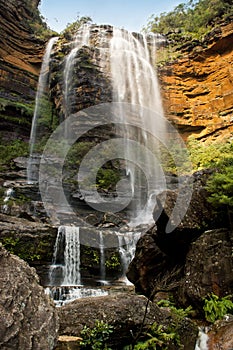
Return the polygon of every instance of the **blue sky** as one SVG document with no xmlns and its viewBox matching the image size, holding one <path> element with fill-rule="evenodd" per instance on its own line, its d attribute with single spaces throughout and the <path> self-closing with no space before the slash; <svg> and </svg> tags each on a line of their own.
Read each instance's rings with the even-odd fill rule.
<svg viewBox="0 0 233 350">
<path fill-rule="evenodd" d="M 77 18 L 77 16 L 90 16 L 93 20 L 94 23 L 101 24 L 109 24 L 132 31 L 140 31 L 146 23 L 150 15 L 154 14 L 158 15 L 162 12 L 166 12 L 171 10 L 178 4 L 187 1 L 183 0 L 134 0 L 130 1 L 124 0 L 116 0 L 114 1 L 104 0 L 41 0 L 41 4 L 39 8 L 42 14 L 50 28 L 60 33 L 65 28 L 68 23 L 74 22 Z"/>
</svg>

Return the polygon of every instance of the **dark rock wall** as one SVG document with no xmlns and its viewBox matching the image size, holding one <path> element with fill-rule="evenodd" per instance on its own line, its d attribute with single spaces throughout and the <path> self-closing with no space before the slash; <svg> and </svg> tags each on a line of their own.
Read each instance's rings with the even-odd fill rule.
<svg viewBox="0 0 233 350">
<path fill-rule="evenodd" d="M 37 22 L 35 15 L 39 1 L 37 0 L 32 1 L 22 0 L 18 1 L 14 0 L 0 1 L 0 107 L 1 137 L 6 139 L 19 137 L 20 138 L 28 138 L 30 134 L 31 121 L 38 77 L 45 44 L 45 43 L 35 38 L 34 31 L 31 24 Z"/>
</svg>

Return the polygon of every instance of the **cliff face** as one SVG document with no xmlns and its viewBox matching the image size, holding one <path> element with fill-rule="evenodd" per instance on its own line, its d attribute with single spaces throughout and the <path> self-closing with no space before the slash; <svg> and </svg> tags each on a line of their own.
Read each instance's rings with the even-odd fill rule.
<svg viewBox="0 0 233 350">
<path fill-rule="evenodd" d="M 205 48 L 197 47 L 189 53 L 183 53 L 181 58 L 172 63 L 165 66 L 160 70 L 160 76 L 165 112 L 168 119 L 177 126 L 181 133 L 186 137 L 191 134 L 195 133 L 198 138 L 203 140 L 229 137 L 233 129 L 233 70 L 232 66 L 233 56 L 233 23 L 231 22 L 222 26 L 216 30 L 206 39 Z"/>
<path fill-rule="evenodd" d="M 34 35 L 32 24 L 36 22 L 35 15 L 40 0 L 9 0 L 0 2 L 0 110 L 1 136 L 7 139 L 14 138 L 19 136 L 26 137 L 30 134 L 30 127 L 36 88 L 40 66 L 44 48 L 44 43 L 37 40 Z"/>
</svg>

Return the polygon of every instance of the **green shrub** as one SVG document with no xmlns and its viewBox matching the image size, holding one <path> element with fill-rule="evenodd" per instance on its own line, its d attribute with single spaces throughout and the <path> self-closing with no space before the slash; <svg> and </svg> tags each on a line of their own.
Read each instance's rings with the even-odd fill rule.
<svg viewBox="0 0 233 350">
<path fill-rule="evenodd" d="M 224 217 L 225 213 L 229 214 L 228 215 L 229 223 L 232 230 L 233 226 L 232 218 L 233 208 L 233 157 L 228 157 L 222 161 L 218 162 L 216 166 L 217 168 L 216 172 L 214 172 L 207 182 L 206 188 L 209 193 L 208 201 L 215 207 L 218 213 L 222 213 Z"/>
<path fill-rule="evenodd" d="M 210 293 L 204 300 L 204 304 L 203 309 L 205 313 L 205 317 L 207 321 L 213 323 L 217 320 L 222 319 L 224 315 L 228 313 L 233 314 L 233 302 L 229 299 L 231 299 L 231 296 L 226 296 L 222 298 L 220 298 L 216 295 L 214 293 Z"/>
<path fill-rule="evenodd" d="M 107 342 L 110 336 L 110 335 L 113 331 L 113 327 L 107 323 L 105 323 L 102 321 L 96 320 L 95 322 L 95 326 L 92 328 L 85 326 L 84 327 L 81 332 L 82 341 L 80 342 L 81 348 L 82 349 L 104 350 L 112 350 L 107 346 Z"/>
<path fill-rule="evenodd" d="M 180 338 L 175 329 L 173 325 L 165 327 L 166 326 L 160 325 L 159 326 L 156 322 L 149 326 L 147 330 L 143 335 L 143 340 L 138 342 L 135 346 L 130 345 L 125 347 L 124 350 L 165 350 L 169 347 L 168 346 L 172 344 L 176 346 L 177 349 L 181 349 Z"/>
<path fill-rule="evenodd" d="M 182 3 L 176 6 L 173 11 L 162 13 L 158 16 L 153 15 L 149 18 L 147 26 L 143 30 L 150 32 L 168 34 L 170 39 L 174 39 L 174 33 L 176 37 L 175 42 L 180 41 L 194 39 L 200 39 L 212 29 L 219 20 L 229 18 L 233 13 L 233 5 L 231 0 L 203 0 L 195 1 L 191 0 L 185 3 Z"/>
<path fill-rule="evenodd" d="M 156 303 L 160 307 L 169 307 L 170 310 L 173 315 L 179 319 L 181 319 L 190 316 L 190 315 L 193 311 L 192 307 L 190 306 L 189 305 L 186 309 L 178 308 L 177 308 L 173 302 L 169 300 L 163 300 L 163 299 Z"/>
</svg>

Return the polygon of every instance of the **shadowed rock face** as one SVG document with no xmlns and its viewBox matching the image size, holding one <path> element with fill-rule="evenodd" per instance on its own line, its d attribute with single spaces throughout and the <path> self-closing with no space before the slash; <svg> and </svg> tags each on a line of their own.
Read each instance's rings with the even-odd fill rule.
<svg viewBox="0 0 233 350">
<path fill-rule="evenodd" d="M 0 98 L 4 108 L 1 109 L 1 130 L 2 134 L 6 139 L 18 137 L 27 137 L 30 135 L 31 113 L 24 113 L 22 107 L 18 103 L 30 106 L 33 111 L 32 105 L 34 102 L 37 83 L 44 47 L 44 43 L 35 38 L 31 23 L 35 24 L 37 21 L 34 17 L 38 7 L 39 0 L 33 0 L 29 1 L 23 0 L 10 0 L 8 1 L 1 1 L 0 6 Z"/>
<path fill-rule="evenodd" d="M 193 304 L 196 308 L 202 307 L 202 299 L 212 292 L 219 296 L 233 293 L 232 267 L 233 261 L 231 252 L 232 250 L 232 234 L 229 229 L 215 229 L 204 232 L 207 227 L 219 227 L 210 206 L 206 200 L 206 192 L 204 188 L 204 177 L 209 174 L 201 174 L 197 172 L 194 178 L 194 189 L 192 199 L 188 210 L 181 223 L 170 233 L 166 233 L 166 225 L 175 203 L 177 195 L 175 191 L 170 190 L 166 191 L 167 198 L 161 215 L 156 222 L 156 226 L 149 230 L 138 242 L 135 257 L 131 263 L 127 275 L 128 279 L 135 284 L 136 290 L 152 298 L 159 292 L 169 291 L 173 291 L 178 301 L 183 305 Z"/>
<path fill-rule="evenodd" d="M 58 324 L 57 314 L 53 303 L 45 293 L 43 288 L 38 283 L 38 278 L 34 269 L 29 267 L 27 263 L 17 257 L 12 255 L 0 246 L 0 336 L 0 347 L 2 350 L 9 349 L 16 350 L 20 349 L 37 350 L 53 349 L 56 343 Z"/>
</svg>

